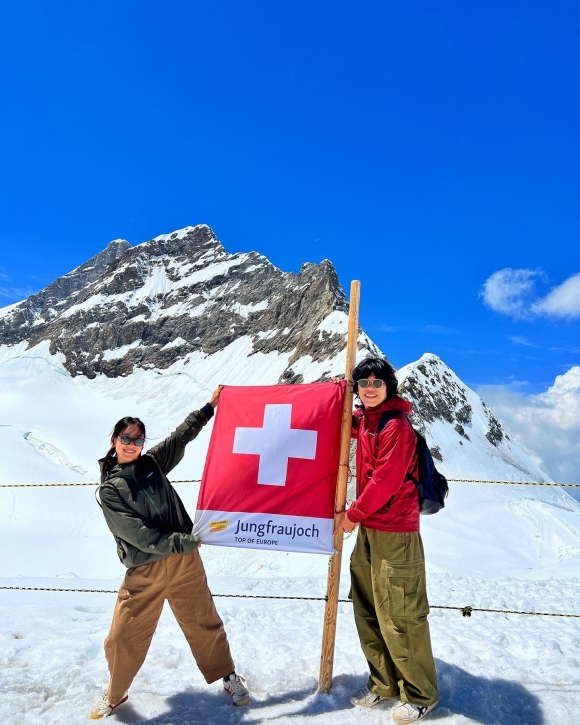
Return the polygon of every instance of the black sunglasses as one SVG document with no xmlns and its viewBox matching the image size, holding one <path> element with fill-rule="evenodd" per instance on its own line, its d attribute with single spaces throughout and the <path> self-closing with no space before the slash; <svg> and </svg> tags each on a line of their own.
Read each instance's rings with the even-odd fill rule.
<svg viewBox="0 0 580 725">
<path fill-rule="evenodd" d="M 141 437 L 137 438 L 131 438 L 127 436 L 118 436 L 118 440 L 119 439 L 123 445 L 129 445 L 133 443 L 136 447 L 142 447 L 146 439 Z"/>
<path fill-rule="evenodd" d="M 356 382 L 360 388 L 366 388 L 370 385 L 376 389 L 380 389 L 384 385 L 384 381 L 379 379 L 370 380 L 366 379 L 361 379 Z"/>
</svg>

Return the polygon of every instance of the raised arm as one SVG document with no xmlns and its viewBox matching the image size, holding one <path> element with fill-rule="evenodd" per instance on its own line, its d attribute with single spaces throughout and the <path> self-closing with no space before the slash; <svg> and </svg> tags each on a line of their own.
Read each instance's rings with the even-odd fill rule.
<svg viewBox="0 0 580 725">
<path fill-rule="evenodd" d="M 195 438 L 206 424 L 214 416 L 214 409 L 218 403 L 222 387 L 221 385 L 212 395 L 211 401 L 197 411 L 193 411 L 176 429 L 168 438 L 147 451 L 147 455 L 152 455 L 156 460 L 162 471 L 166 474 L 176 467 L 183 457 L 186 445 Z"/>
</svg>

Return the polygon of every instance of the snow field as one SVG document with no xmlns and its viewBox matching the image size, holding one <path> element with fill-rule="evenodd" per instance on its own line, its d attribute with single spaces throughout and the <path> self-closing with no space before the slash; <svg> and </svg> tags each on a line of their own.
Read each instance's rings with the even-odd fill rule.
<svg viewBox="0 0 580 725">
<path fill-rule="evenodd" d="M 286 367 L 289 355 L 254 353 L 249 336 L 210 357 L 196 352 L 165 371 L 137 370 L 128 378 L 71 378 L 45 345 L 0 347 L 0 455 L 3 462 L 1 483 L 74 482 L 96 480 L 95 454 L 104 455 L 113 421 L 129 413 L 145 419 L 151 445 L 166 435 L 192 410 L 204 404 L 217 384 L 273 384 Z M 349 604 L 340 604 L 334 686 L 329 696 L 316 694 L 324 602 L 217 599 L 240 671 L 247 675 L 255 700 L 249 708 L 235 711 L 218 683 L 207 686 L 192 661 L 184 639 L 169 610 L 164 612 L 150 654 L 132 689 L 131 700 L 114 719 L 120 722 L 171 724 L 302 723 L 389 723 L 391 704 L 369 711 L 352 710 L 348 699 L 367 679 Z M 580 548 L 580 505 L 560 490 L 530 487 L 453 484 L 444 513 L 422 520 L 431 604 L 580 613 L 578 567 Z M 477 613 L 465 620 L 459 612 L 434 610 L 430 618 L 441 691 L 441 707 L 432 718 L 451 724 L 528 725 L 575 722 L 576 700 L 580 690 L 580 620 Z M 102 646 L 110 625 L 115 595 L 0 591 L 0 716 L 8 724 L 83 723 L 108 678 Z M 123 570 L 91 488 L 12 489 L 0 487 L 0 550 L 0 586 L 39 586 L 117 589 Z M 324 596 L 327 565 L 326 556 L 202 547 L 213 592 Z M 449 475 L 468 478 L 529 479 L 530 462 L 513 444 L 498 455 L 484 451 L 484 427 L 474 418 L 469 456 L 450 427 L 435 421 L 431 431 L 444 450 Z M 200 478 L 212 425 L 202 431 L 171 478 Z M 318 364 L 305 357 L 292 366 L 310 381 L 341 361 L 341 354 Z M 177 489 L 190 513 L 195 509 L 198 486 L 180 483 Z M 356 539 L 345 540 L 342 597 L 348 592 L 348 557 Z M 467 395 L 475 411 L 477 400 Z"/>
<path fill-rule="evenodd" d="M 366 665 L 358 641 L 350 604 L 340 604 L 333 688 L 328 696 L 316 693 L 324 602 L 216 598 L 216 604 L 227 630 L 237 667 L 246 677 L 254 699 L 249 707 L 235 711 L 218 683 L 207 685 L 193 662 L 190 651 L 169 608 L 165 608 L 144 666 L 133 684 L 129 703 L 118 711 L 112 722 L 167 725 L 312 722 L 335 725 L 389 723 L 390 702 L 371 710 L 353 709 L 348 701 L 351 694 L 366 683 Z M 434 609 L 429 617 L 440 686 L 440 707 L 432 721 L 443 720 L 449 725 L 480 723 L 488 725 L 550 725 L 564 722 L 573 723 L 580 686 L 580 619 L 475 613 L 468 619 L 459 613 Z M 116 595 L 0 591 L 0 718 L 12 725 L 82 724 L 108 679 L 102 646 L 110 624 Z M 579 580 L 536 583 L 513 579 L 483 580 L 434 574 L 428 577 L 431 603 L 466 604 L 564 610 L 580 614 L 577 596 Z M 324 595 L 324 577 L 254 579 L 210 575 L 210 588 L 217 593 L 237 593 L 318 596 Z M 116 588 L 119 580 L 37 579 L 0 579 L 0 586 L 26 585 Z M 348 580 L 343 577 L 341 597 L 348 591 Z"/>
<path fill-rule="evenodd" d="M 422 532 L 430 572 L 496 578 L 508 576 L 539 581 L 577 577 L 580 548 L 580 504 L 558 490 L 540 489 L 545 501 L 534 498 L 538 491 L 535 487 L 498 486 L 479 484 L 453 484 L 444 512 L 432 517 L 422 517 Z M 112 539 L 96 501 L 94 487 L 13 489 L 0 487 L 0 549 L 12 553 L 0 561 L 0 577 L 17 576 L 57 576 L 72 572 L 83 578 L 113 578 L 119 573 L 119 564 Z M 324 556 L 205 546 L 204 555 L 210 571 L 231 576 L 241 574 L 254 577 L 324 576 L 328 566 Z M 176 488 L 189 512 L 195 511 L 199 484 L 176 484 Z M 345 540 L 345 557 L 349 556 L 355 541 L 354 535 Z M 182 475 L 181 468 L 189 464 L 185 460 L 174 473 L 176 479 Z M 15 548 L 14 540 L 22 543 Z M 70 477 L 78 479 L 71 471 Z"/>
</svg>

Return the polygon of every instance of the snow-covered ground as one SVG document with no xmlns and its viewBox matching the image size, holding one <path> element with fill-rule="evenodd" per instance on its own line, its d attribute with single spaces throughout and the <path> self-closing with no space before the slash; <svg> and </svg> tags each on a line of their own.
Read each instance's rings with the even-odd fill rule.
<svg viewBox="0 0 580 725">
<path fill-rule="evenodd" d="M 95 457 L 106 452 L 109 432 L 116 419 L 129 413 L 145 419 L 151 444 L 167 434 L 191 409 L 202 406 L 217 383 L 238 384 L 274 382 L 287 363 L 278 355 L 253 354 L 244 339 L 209 358 L 199 355 L 161 372 L 137 370 L 127 378 L 71 378 L 45 345 L 0 349 L 0 437 L 1 483 L 78 482 L 96 480 Z M 194 664 L 171 613 L 164 612 L 146 664 L 134 684 L 130 701 L 115 717 L 115 721 L 164 724 L 211 723 L 375 723 L 389 722 L 390 705 L 370 711 L 353 711 L 347 698 L 366 681 L 365 664 L 358 644 L 350 604 L 340 604 L 334 687 L 329 695 L 316 694 L 323 602 L 238 599 L 217 599 L 240 671 L 246 674 L 255 699 L 249 708 L 235 711 L 217 684 L 206 686 Z M 531 487 L 453 484 L 445 511 L 423 522 L 431 604 L 580 613 L 580 505 L 561 490 Z M 450 724 L 521 725 L 580 723 L 576 702 L 580 692 L 580 619 L 476 613 L 468 620 L 458 612 L 434 609 L 430 617 L 441 692 L 441 708 L 431 717 Z M 0 590 L 0 718 L 9 724 L 83 723 L 107 676 L 102 644 L 110 624 L 115 595 Z M 116 589 L 123 573 L 91 487 L 14 489 L 0 487 L 0 586 Z M 201 550 L 214 592 L 324 596 L 328 557 L 205 547 Z M 526 473 L 502 457 L 486 457 L 476 445 L 479 433 L 470 431 L 474 455 L 456 459 L 457 473 L 474 478 L 479 470 L 490 470 L 490 478 L 526 479 Z M 200 478 L 210 432 L 209 426 L 191 446 L 172 478 Z M 195 510 L 197 484 L 177 484 L 189 511 Z M 346 541 L 341 596 L 348 592 L 348 559 L 355 537 L 351 537 Z M 442 447 L 465 449 L 447 432 Z"/>
<path fill-rule="evenodd" d="M 2 465 L 0 484 L 98 481 L 96 458 L 106 453 L 111 427 L 122 415 L 138 415 L 148 424 L 148 441 L 152 445 L 170 432 L 193 409 L 203 406 L 218 383 L 241 384 L 274 383 L 287 364 L 286 356 L 277 353 L 249 355 L 252 342 L 242 338 L 211 357 L 198 353 L 164 371 L 136 369 L 132 375 L 119 378 L 68 376 L 59 355 L 51 356 L 45 343 L 29 350 L 25 343 L 10 348 L 0 345 L 0 458 Z M 462 484 L 453 484 L 444 514 L 425 520 L 424 533 L 433 570 L 495 577 L 507 574 L 522 577 L 575 576 L 580 558 L 580 504 L 560 489 Z M 92 488 L 34 489 L 0 488 L 0 547 L 13 553 L 0 561 L 0 576 L 55 576 L 71 571 L 82 578 L 114 578 L 118 564 Z M 467 389 L 475 420 L 468 428 L 470 440 L 459 446 L 460 435 L 439 419 L 431 424 L 430 437 L 445 453 L 444 474 L 457 477 L 527 480 L 538 467 L 529 460 L 530 471 L 524 471 L 525 455 L 514 446 L 493 448 L 487 441 L 475 415 L 482 402 Z M 286 566 L 286 554 L 277 554 L 264 565 L 258 552 L 252 560 L 234 549 L 219 554 L 222 575 L 243 570 L 246 575 L 278 575 Z M 190 446 L 181 464 L 171 473 L 174 479 L 200 479 L 211 430 L 211 423 Z M 299 574 L 324 574 L 326 562 L 304 554 Z M 190 511 L 196 509 L 197 485 L 182 484 L 180 491 Z M 13 547 L 14 537 L 26 542 L 26 546 Z M 319 371 L 313 368 L 308 379 L 316 379 Z"/>
<path fill-rule="evenodd" d="M 333 688 L 328 695 L 317 694 L 323 602 L 217 598 L 216 603 L 225 624 L 238 670 L 246 675 L 254 699 L 248 708 L 235 710 L 217 683 L 207 686 L 196 667 L 184 639 L 170 611 L 165 608 L 146 662 L 134 683 L 129 701 L 111 720 L 115 722 L 165 725 L 258 723 L 377 724 L 390 722 L 391 703 L 364 711 L 352 709 L 348 697 L 366 682 L 365 663 L 358 642 L 350 604 L 340 604 Z M 578 723 L 577 701 L 580 690 L 580 619 L 475 613 L 466 619 L 459 612 L 433 609 L 430 620 L 439 681 L 441 707 L 430 719 L 452 725 L 553 725 Z M 49 725 L 82 723 L 108 680 L 102 645 L 108 630 L 115 598 L 113 594 L 57 593 L 0 591 L 0 719 L 12 725 Z M 430 574 L 429 585 L 431 603 L 499 608 L 546 609 L 580 614 L 579 579 L 537 583 L 508 578 L 496 580 L 455 577 L 447 574 Z M 279 577 L 268 579 L 210 576 L 210 585 L 214 593 L 234 593 L 323 596 L 324 577 Z M 37 579 L 0 579 L 0 585 L 114 588 L 119 580 Z"/>
</svg>

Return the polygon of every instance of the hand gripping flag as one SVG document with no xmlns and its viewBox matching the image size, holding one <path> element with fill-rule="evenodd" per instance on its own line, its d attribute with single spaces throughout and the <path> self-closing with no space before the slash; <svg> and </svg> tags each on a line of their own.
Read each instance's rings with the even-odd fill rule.
<svg viewBox="0 0 580 725">
<path fill-rule="evenodd" d="M 222 390 L 201 484 L 193 533 L 200 536 L 203 543 L 224 546 L 329 554 L 333 553 L 333 528 L 336 482 L 339 462 L 340 434 L 345 383 L 317 383 L 311 384 L 240 387 L 226 387 Z"/>
</svg>

